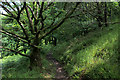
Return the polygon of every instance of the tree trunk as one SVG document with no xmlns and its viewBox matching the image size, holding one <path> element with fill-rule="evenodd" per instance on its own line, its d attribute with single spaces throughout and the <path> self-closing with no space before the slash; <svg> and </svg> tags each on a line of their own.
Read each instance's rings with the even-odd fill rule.
<svg viewBox="0 0 120 80">
<path fill-rule="evenodd" d="M 106 28 L 108 26 L 107 21 L 107 3 L 105 1 L 105 9 L 104 14 L 105 24 Z"/>
<path fill-rule="evenodd" d="M 41 53 L 41 49 L 40 49 L 36 47 L 31 47 L 30 61 L 30 67 L 29 67 L 31 71 L 33 67 L 37 66 L 41 68 L 42 68 L 41 57 L 40 53 L 41 55 L 40 51 Z M 36 40 L 35 39 L 34 44 L 38 46 L 39 42 L 38 41 L 40 40 Z"/>
<path fill-rule="evenodd" d="M 37 66 L 41 68 L 42 68 L 41 58 L 40 53 L 40 49 L 36 48 L 32 48 L 31 50 L 30 59 L 30 69 L 31 71 L 33 67 Z"/>
<path fill-rule="evenodd" d="M 97 17 L 98 27 L 102 27 L 102 22 L 101 24 L 102 20 L 102 14 L 101 16 L 102 13 L 100 7 L 101 3 L 97 2 L 97 14 L 98 12 Z"/>
</svg>

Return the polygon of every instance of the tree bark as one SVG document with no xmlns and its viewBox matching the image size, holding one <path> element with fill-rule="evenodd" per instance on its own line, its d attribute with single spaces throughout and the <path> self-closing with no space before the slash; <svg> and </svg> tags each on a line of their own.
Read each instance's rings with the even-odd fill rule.
<svg viewBox="0 0 120 80">
<path fill-rule="evenodd" d="M 37 47 L 31 47 L 30 61 L 30 67 L 29 67 L 31 71 L 32 69 L 32 68 L 36 66 L 42 68 L 41 57 L 40 53 L 41 55 L 40 51 L 41 53 L 41 49 Z M 37 46 L 38 46 L 39 42 L 38 38 L 35 39 L 33 44 Z"/>
<path fill-rule="evenodd" d="M 41 58 L 40 53 L 40 49 L 38 48 L 31 48 L 30 61 L 30 67 L 29 67 L 31 71 L 32 69 L 32 68 L 36 66 L 42 68 Z"/>
</svg>

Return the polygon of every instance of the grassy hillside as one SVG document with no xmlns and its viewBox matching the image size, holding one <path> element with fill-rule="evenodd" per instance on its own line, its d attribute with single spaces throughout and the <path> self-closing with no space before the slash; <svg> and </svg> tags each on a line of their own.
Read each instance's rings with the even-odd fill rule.
<svg viewBox="0 0 120 80">
<path fill-rule="evenodd" d="M 63 62 L 64 66 L 65 69 L 72 78 L 78 78 L 84 76 L 84 78 L 94 78 L 92 79 L 101 78 L 120 78 L 120 68 L 119 70 L 120 64 L 119 66 L 120 61 L 118 51 L 118 36 L 119 24 L 112 24 L 107 27 L 103 29 L 97 29 L 96 31 L 88 33 L 88 35 L 84 36 L 78 36 L 66 42 L 64 42 L 60 45 L 59 45 L 54 48 L 51 49 L 53 49 L 54 57 L 58 60 Z"/>
</svg>

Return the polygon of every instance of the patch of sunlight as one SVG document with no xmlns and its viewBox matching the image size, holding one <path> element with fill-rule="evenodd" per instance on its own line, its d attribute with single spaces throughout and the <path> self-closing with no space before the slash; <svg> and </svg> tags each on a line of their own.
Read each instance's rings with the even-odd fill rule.
<svg viewBox="0 0 120 80">
<path fill-rule="evenodd" d="M 49 78 L 51 80 L 50 78 L 52 78 L 52 76 L 48 73 L 47 73 L 43 75 L 45 79 L 46 77 L 46 79 Z"/>
<path fill-rule="evenodd" d="M 66 51 L 65 54 L 71 53 L 72 51 L 72 49 L 70 49 Z"/>
<path fill-rule="evenodd" d="M 86 69 L 86 66 L 82 65 L 84 66 L 78 67 L 76 64 L 73 68 L 74 72 L 72 73 L 80 71 L 78 72 L 80 72 Z"/>
<path fill-rule="evenodd" d="M 15 56 L 8 56 L 3 58 L 2 61 L 3 64 L 9 61 L 15 61 L 19 60 L 22 56 L 18 55 L 13 55 Z"/>
<path fill-rule="evenodd" d="M 93 67 L 95 67 L 99 64 L 104 64 L 104 60 L 103 60 L 99 58 L 98 60 L 94 61 L 95 60 L 90 60 L 88 64 L 87 65 L 86 70 L 87 68 L 86 74 L 92 70 L 95 68 Z M 90 64 L 89 65 L 89 63 L 90 63 Z"/>
<path fill-rule="evenodd" d="M 88 71 L 84 73 L 86 73 L 90 72 L 93 68 L 97 66 L 97 65 L 102 63 L 103 65 L 104 61 L 105 60 L 103 60 L 100 58 L 99 58 L 95 60 L 96 59 L 92 56 L 91 56 L 84 58 L 88 60 L 83 60 L 83 62 L 87 61 L 88 62 L 84 64 L 77 66 L 79 65 L 75 65 L 74 68 L 73 66 L 74 72 L 79 71 L 80 72 L 84 70 L 86 70 Z"/>
</svg>

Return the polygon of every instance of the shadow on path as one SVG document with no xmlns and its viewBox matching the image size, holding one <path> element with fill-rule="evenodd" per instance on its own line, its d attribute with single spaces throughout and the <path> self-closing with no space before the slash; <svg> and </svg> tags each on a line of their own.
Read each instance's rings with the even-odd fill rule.
<svg viewBox="0 0 120 80">
<path fill-rule="evenodd" d="M 56 59 L 52 57 L 52 53 L 50 53 L 47 55 L 47 59 L 53 63 L 56 68 L 55 79 L 52 80 L 68 80 L 68 77 L 65 75 L 67 75 L 62 66 Z"/>
</svg>

